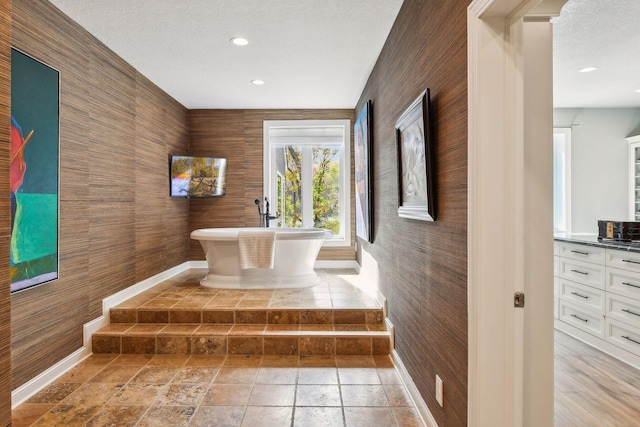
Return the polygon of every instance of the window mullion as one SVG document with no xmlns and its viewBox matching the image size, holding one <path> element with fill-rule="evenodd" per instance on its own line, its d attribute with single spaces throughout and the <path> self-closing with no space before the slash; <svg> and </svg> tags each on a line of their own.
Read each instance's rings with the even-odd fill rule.
<svg viewBox="0 0 640 427">
<path fill-rule="evenodd" d="M 302 205 L 303 227 L 313 227 L 313 196 L 312 192 L 313 188 L 312 181 L 313 155 L 311 146 L 305 145 L 302 149 Z"/>
</svg>

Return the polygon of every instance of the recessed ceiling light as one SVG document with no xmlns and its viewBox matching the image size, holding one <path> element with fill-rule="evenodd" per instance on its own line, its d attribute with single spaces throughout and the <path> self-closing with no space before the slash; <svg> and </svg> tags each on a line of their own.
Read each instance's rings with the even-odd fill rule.
<svg viewBox="0 0 640 427">
<path fill-rule="evenodd" d="M 244 46 L 248 44 L 249 43 L 248 39 L 241 37 L 234 37 L 230 39 L 230 42 L 238 46 Z"/>
<path fill-rule="evenodd" d="M 633 92 L 637 93 L 640 93 L 640 89 L 638 89 Z"/>
<path fill-rule="evenodd" d="M 579 69 L 578 71 L 582 73 L 586 73 L 594 71 L 598 69 L 598 67 L 593 66 L 590 66 Z"/>
<path fill-rule="evenodd" d="M 251 80 L 251 83 L 255 85 L 263 85 L 266 83 L 262 80 L 258 79 L 253 79 L 255 80 Z"/>
</svg>

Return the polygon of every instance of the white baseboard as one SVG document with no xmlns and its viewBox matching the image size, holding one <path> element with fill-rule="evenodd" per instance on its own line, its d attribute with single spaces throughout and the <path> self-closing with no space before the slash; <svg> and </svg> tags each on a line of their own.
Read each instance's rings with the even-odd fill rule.
<svg viewBox="0 0 640 427">
<path fill-rule="evenodd" d="M 198 261 L 190 261 L 188 262 L 189 266 L 189 268 L 201 268 L 206 269 L 208 268 L 207 261 L 205 260 L 202 260 Z"/>
<path fill-rule="evenodd" d="M 103 315 L 108 319 L 110 309 L 115 306 L 137 295 L 174 276 L 191 268 L 198 268 L 198 266 L 193 266 L 194 261 L 188 261 L 164 271 L 120 291 L 104 299 L 102 304 L 103 310 Z M 206 261 L 202 261 L 204 264 L 204 268 L 206 268 Z"/>
<path fill-rule="evenodd" d="M 416 386 L 399 356 L 397 352 L 393 349 L 391 356 L 396 370 L 400 376 L 413 402 L 416 409 L 424 424 L 428 427 L 438 427 L 437 422 L 428 408 Z"/>
<path fill-rule="evenodd" d="M 31 397 L 86 358 L 92 354 L 86 347 L 82 347 L 35 377 L 23 385 L 12 391 L 12 409 L 14 409 Z"/>
<path fill-rule="evenodd" d="M 384 317 L 386 329 L 389 333 L 390 343 L 390 352 L 394 351 L 395 345 L 395 330 L 394 326 L 390 320 L 386 316 L 386 312 Z"/>
<path fill-rule="evenodd" d="M 83 325 L 83 346 L 30 380 L 26 383 L 12 391 L 12 409 L 14 409 L 88 357 L 92 354 L 91 347 L 91 337 L 94 332 L 109 324 L 109 310 L 116 305 L 182 272 L 194 267 L 191 262 L 186 262 L 142 281 L 104 299 L 103 304 L 103 315 Z"/>
</svg>

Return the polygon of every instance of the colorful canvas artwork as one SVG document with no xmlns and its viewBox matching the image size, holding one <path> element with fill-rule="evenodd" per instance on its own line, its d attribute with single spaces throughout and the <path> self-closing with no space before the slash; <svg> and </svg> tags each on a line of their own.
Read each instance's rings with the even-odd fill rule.
<svg viewBox="0 0 640 427">
<path fill-rule="evenodd" d="M 18 50 L 12 49 L 11 56 L 11 130 L 10 173 L 11 223 L 10 262 L 12 292 L 23 290 L 58 278 L 59 137 L 59 72 Z"/>
</svg>

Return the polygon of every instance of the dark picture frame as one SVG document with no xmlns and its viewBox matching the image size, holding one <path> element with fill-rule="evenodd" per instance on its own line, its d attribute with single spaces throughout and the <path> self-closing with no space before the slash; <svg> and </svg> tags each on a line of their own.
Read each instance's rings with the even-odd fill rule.
<svg viewBox="0 0 640 427">
<path fill-rule="evenodd" d="M 11 140 L 10 179 L 11 214 L 10 269 L 11 292 L 17 292 L 58 279 L 59 275 L 59 145 L 60 87 L 60 72 L 41 61 L 12 47 L 11 52 Z"/>
<path fill-rule="evenodd" d="M 368 100 L 358 115 L 354 125 L 354 149 L 355 157 L 354 161 L 355 173 L 356 215 L 356 236 L 368 242 L 373 243 L 373 222 L 372 199 L 373 194 L 371 177 L 372 115 L 372 101 Z"/>
<path fill-rule="evenodd" d="M 398 163 L 398 213 L 400 217 L 426 221 L 436 221 L 435 206 L 434 169 L 432 131 L 432 127 L 430 123 L 430 90 L 426 89 L 405 111 L 396 122 L 397 155 Z"/>
</svg>

